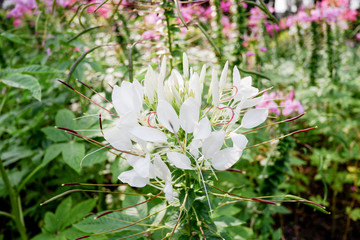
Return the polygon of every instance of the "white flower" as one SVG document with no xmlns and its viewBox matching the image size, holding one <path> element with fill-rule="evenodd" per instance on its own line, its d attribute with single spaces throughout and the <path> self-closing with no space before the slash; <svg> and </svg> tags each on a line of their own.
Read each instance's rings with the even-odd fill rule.
<svg viewBox="0 0 360 240">
<path fill-rule="evenodd" d="M 114 107 L 119 117 L 116 127 L 104 131 L 104 137 L 114 148 L 131 154 L 122 154 L 133 169 L 124 172 L 119 175 L 120 180 L 134 187 L 143 187 L 150 183 L 150 179 L 156 179 L 156 185 L 164 190 L 166 198 L 171 201 L 174 195 L 173 183 L 169 167 L 182 169 L 183 171 L 198 169 L 198 174 L 201 174 L 200 168 L 214 168 L 218 170 L 225 170 L 233 166 L 240 158 L 248 142 L 247 138 L 243 135 L 236 133 L 237 129 L 248 129 L 256 127 L 265 121 L 268 114 L 267 109 L 253 109 L 262 99 L 257 88 L 253 87 L 251 77 L 241 78 L 238 69 L 234 66 L 232 86 L 227 80 L 229 62 L 224 65 L 219 81 L 216 69 L 212 69 L 207 102 L 202 102 L 204 85 L 206 81 L 206 66 L 202 68 L 200 75 L 189 68 L 189 60 L 184 53 L 183 68 L 184 77 L 176 69 L 172 70 L 170 75 L 166 80 L 166 59 L 163 58 L 159 74 L 149 66 L 142 85 L 137 81 L 131 82 L 122 82 L 121 86 L 114 86 L 112 97 Z M 232 146 L 225 145 L 225 140 L 231 138 Z"/>
</svg>

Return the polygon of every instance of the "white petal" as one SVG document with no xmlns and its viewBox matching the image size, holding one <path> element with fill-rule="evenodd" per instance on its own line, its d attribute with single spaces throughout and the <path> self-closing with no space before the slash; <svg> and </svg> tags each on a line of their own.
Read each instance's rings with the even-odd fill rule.
<svg viewBox="0 0 360 240">
<path fill-rule="evenodd" d="M 239 159 L 241 157 L 242 151 L 239 151 L 233 148 L 226 148 L 216 153 L 212 159 L 212 166 L 217 170 L 225 170 L 229 168 L 235 164 Z"/>
<path fill-rule="evenodd" d="M 208 137 L 210 135 L 211 131 L 211 125 L 209 119 L 206 117 L 205 117 L 201 119 L 199 123 L 196 127 L 194 131 L 194 139 L 204 139 Z"/>
<path fill-rule="evenodd" d="M 228 61 L 226 61 L 225 65 L 221 74 L 219 86 L 221 90 L 224 89 L 226 82 L 227 75 L 228 71 Z"/>
<path fill-rule="evenodd" d="M 220 95 L 219 88 L 219 84 L 216 70 L 213 69 L 212 72 L 212 77 L 209 90 L 209 97 L 211 94 L 212 98 L 212 103 L 216 108 L 219 105 L 220 99 L 219 100 Z"/>
<path fill-rule="evenodd" d="M 179 129 L 179 120 L 177 115 L 171 104 L 164 100 L 160 100 L 157 107 L 157 114 L 159 122 L 167 129 L 171 132 L 177 132 Z"/>
<path fill-rule="evenodd" d="M 268 109 L 264 108 L 258 108 L 256 109 L 252 109 L 246 112 L 242 119 L 241 123 L 241 127 L 248 129 L 253 128 L 259 125 L 265 121 L 268 115 Z"/>
<path fill-rule="evenodd" d="M 189 145 L 189 152 L 197 159 L 199 157 L 200 153 L 199 149 L 202 145 L 201 141 L 199 140 L 193 139 L 191 143 Z"/>
<path fill-rule="evenodd" d="M 247 87 L 251 87 L 252 85 L 252 77 L 250 76 L 248 76 L 242 79 L 241 80 L 241 85 L 245 87 L 245 86 Z"/>
<path fill-rule="evenodd" d="M 168 152 L 167 155 L 169 161 L 177 167 L 181 169 L 192 169 L 191 164 L 191 162 L 189 158 L 183 154 L 175 152 Z"/>
<path fill-rule="evenodd" d="M 195 73 L 191 75 L 189 82 L 189 95 L 194 97 L 200 107 L 201 103 L 201 100 L 202 88 L 199 77 L 197 73 Z"/>
<path fill-rule="evenodd" d="M 145 141 L 156 142 L 166 142 L 167 140 L 167 138 L 165 134 L 159 130 L 154 128 L 142 126 L 138 126 L 130 129 L 129 132 L 135 136 L 136 137 Z"/>
<path fill-rule="evenodd" d="M 155 176 L 166 181 L 171 181 L 171 173 L 167 165 L 163 162 L 158 154 L 154 157 L 153 162 Z"/>
<path fill-rule="evenodd" d="M 149 178 L 150 172 L 150 167 L 151 165 L 150 160 L 150 156 L 148 153 L 145 158 L 141 157 L 136 157 L 138 158 L 134 159 L 136 161 L 132 161 L 131 165 L 139 176 L 141 176 L 144 178 Z M 130 163 L 130 161 L 128 162 Z"/>
<path fill-rule="evenodd" d="M 130 138 L 127 131 L 125 129 L 113 128 L 104 131 L 104 138 L 115 148 L 123 151 L 130 150 L 132 145 Z"/>
<path fill-rule="evenodd" d="M 155 78 L 153 69 L 149 66 L 147 71 L 145 75 L 144 82 L 144 92 L 148 99 L 151 104 L 154 102 L 156 90 L 157 84 L 157 79 Z"/>
<path fill-rule="evenodd" d="M 149 179 L 147 178 L 145 178 L 137 174 L 135 170 L 131 170 L 123 172 L 118 176 L 118 179 L 124 183 L 126 183 L 133 187 L 143 187 L 149 183 Z"/>
<path fill-rule="evenodd" d="M 233 85 L 237 87 L 238 88 L 239 88 L 241 79 L 239 71 L 237 67 L 235 66 L 233 70 Z"/>
<path fill-rule="evenodd" d="M 118 114 L 122 114 L 120 113 L 121 111 L 122 103 L 121 92 L 121 88 L 119 86 L 115 85 L 113 88 L 112 95 L 112 102 L 115 109 Z"/>
<path fill-rule="evenodd" d="M 164 83 L 166 72 L 166 57 L 164 56 L 162 60 L 161 66 L 160 69 L 160 73 L 158 77 L 157 88 L 158 99 L 164 99 Z"/>
<path fill-rule="evenodd" d="M 224 142 L 225 132 L 223 131 L 215 131 L 217 132 L 212 132 L 209 137 L 204 140 L 202 148 L 202 151 L 206 159 L 212 158 L 214 154 L 220 150 Z"/>
<path fill-rule="evenodd" d="M 198 122 L 199 118 L 199 111 L 200 106 L 198 104 L 195 100 L 196 99 L 189 97 L 191 98 L 186 99 L 182 105 L 180 109 L 179 119 L 182 129 L 184 129 L 186 133 L 191 133 L 193 132 L 195 127 Z"/>
<path fill-rule="evenodd" d="M 134 112 L 139 115 L 141 108 L 142 110 L 142 100 L 139 95 L 139 93 L 135 86 L 131 83 L 126 81 L 122 81 L 121 87 L 115 86 L 114 87 L 112 94 L 112 99 L 114 107 L 119 115 L 124 115 L 129 113 L 130 112 Z"/>
<path fill-rule="evenodd" d="M 173 188 L 171 182 L 166 182 L 164 190 L 165 196 L 165 197 L 168 201 L 172 201 L 174 197 L 173 198 L 174 193 L 173 192 Z"/>
<path fill-rule="evenodd" d="M 247 99 L 243 101 L 245 102 L 243 102 L 241 107 L 242 109 L 249 108 L 255 106 L 264 100 L 264 97 L 262 96 L 258 97 L 251 99 Z"/>
<path fill-rule="evenodd" d="M 187 79 L 189 75 L 189 68 L 188 59 L 186 53 L 183 53 L 183 68 L 184 78 Z"/>
<path fill-rule="evenodd" d="M 237 134 L 234 133 L 230 134 L 231 140 L 232 138 L 233 146 L 234 148 L 238 150 L 243 150 L 246 146 L 248 142 L 248 140 L 245 135 L 241 134 Z"/>
</svg>

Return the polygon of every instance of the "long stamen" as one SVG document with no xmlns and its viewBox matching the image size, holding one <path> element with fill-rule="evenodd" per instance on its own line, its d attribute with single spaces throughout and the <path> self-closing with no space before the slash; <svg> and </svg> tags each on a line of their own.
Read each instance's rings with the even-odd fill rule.
<svg viewBox="0 0 360 240">
<path fill-rule="evenodd" d="M 92 100 L 80 92 L 78 91 L 68 84 L 58 79 L 55 79 L 58 81 L 63 84 L 69 88 L 74 91 L 81 96 L 85 98 L 99 107 L 103 109 L 113 115 L 117 117 L 119 117 L 118 115 L 105 108 Z"/>
<path fill-rule="evenodd" d="M 146 156 L 142 155 L 127 151 L 117 149 L 109 145 L 106 145 L 95 140 L 91 138 L 85 136 L 73 130 L 61 127 L 55 126 L 55 128 L 65 130 L 66 132 L 78 137 L 89 141 L 102 146 L 107 146 L 107 148 L 112 149 L 118 151 L 122 153 L 124 153 L 135 156 L 145 157 Z"/>
<path fill-rule="evenodd" d="M 228 106 L 224 106 L 226 107 L 219 108 L 217 108 L 221 110 L 224 109 L 230 109 L 232 111 L 232 115 L 229 121 L 228 121 L 224 123 L 217 123 L 217 125 L 226 125 L 230 123 L 233 119 L 235 115 L 235 113 L 233 109 L 234 108 L 232 108 Z"/>
<path fill-rule="evenodd" d="M 102 125 L 102 120 L 101 113 L 99 113 L 99 124 L 102 135 L 104 135 Z"/>
<path fill-rule="evenodd" d="M 235 88 L 235 94 L 233 94 L 229 97 L 222 100 L 219 102 L 226 102 L 231 100 L 236 96 L 238 92 L 238 88 L 235 86 L 230 86 L 232 87 L 222 90 L 225 91 L 230 90 L 234 88 Z"/>
<path fill-rule="evenodd" d="M 268 91 L 272 89 L 274 87 L 269 87 L 271 88 L 268 88 L 260 92 L 251 98 L 252 99 L 257 97 Z"/>
<path fill-rule="evenodd" d="M 108 211 L 101 214 L 93 218 L 95 219 L 95 220 L 101 217 L 111 213 L 120 211 L 130 208 L 135 207 L 148 202 L 159 196 L 159 195 L 163 193 L 163 191 L 161 191 L 161 192 L 150 198 L 149 199 L 139 203 L 129 206 L 119 209 L 115 210 Z"/>
<path fill-rule="evenodd" d="M 253 145 L 249 147 L 244 148 L 247 149 L 259 146 L 265 144 L 278 140 L 282 139 L 289 136 L 299 133 L 304 132 L 315 129 L 318 127 L 316 126 L 314 127 L 308 128 L 300 130 L 295 131 L 290 133 L 277 138 L 272 139 L 258 144 Z"/>
<path fill-rule="evenodd" d="M 76 79 L 77 81 L 89 89 L 93 92 L 98 95 L 104 100 L 111 104 L 113 104 L 113 103 L 104 97 L 92 88 L 86 84 L 81 81 L 77 79 Z"/>
<path fill-rule="evenodd" d="M 150 121 L 150 117 L 151 115 L 157 113 L 153 111 L 154 112 L 150 112 L 150 114 L 149 114 L 147 119 L 148 125 L 152 128 L 157 128 L 159 127 L 153 126 L 151 125 Z"/>
<path fill-rule="evenodd" d="M 259 130 L 260 129 L 274 125 L 282 123 L 289 122 L 293 121 L 305 115 L 307 113 L 305 112 L 301 114 L 292 118 L 276 122 L 265 125 L 254 129 L 252 129 L 248 131 L 246 131 L 240 134 L 244 134 Z"/>
</svg>

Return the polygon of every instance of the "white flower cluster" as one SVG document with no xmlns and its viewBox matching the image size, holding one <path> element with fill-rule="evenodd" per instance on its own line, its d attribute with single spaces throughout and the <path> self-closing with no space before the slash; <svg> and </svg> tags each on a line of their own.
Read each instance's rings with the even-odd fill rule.
<svg viewBox="0 0 360 240">
<path fill-rule="evenodd" d="M 135 187 L 144 187 L 153 179 L 163 186 L 166 199 L 173 200 L 172 176 L 168 166 L 174 166 L 181 169 L 192 170 L 210 169 L 225 170 L 231 167 L 239 160 L 248 141 L 244 135 L 235 132 L 240 129 L 249 129 L 257 126 L 266 120 L 268 113 L 268 109 L 252 108 L 263 100 L 257 88 L 253 87 L 251 76 L 241 79 L 238 69 L 234 67 L 232 84 L 227 84 L 228 63 L 226 63 L 219 80 L 216 70 L 212 70 L 210 87 L 207 93 L 203 95 L 204 84 L 206 76 L 206 65 L 202 69 L 200 75 L 189 68 L 186 54 L 183 56 L 183 76 L 176 70 L 172 70 L 170 76 L 166 80 L 166 58 L 163 59 L 159 73 L 149 67 L 142 85 L 136 80 L 132 83 L 123 81 L 121 86 L 114 86 L 112 94 L 112 101 L 119 118 L 115 127 L 104 132 L 105 139 L 117 150 L 130 152 L 122 155 L 134 169 L 120 173 L 118 178 L 123 182 Z M 202 98 L 207 100 L 202 102 Z"/>
</svg>

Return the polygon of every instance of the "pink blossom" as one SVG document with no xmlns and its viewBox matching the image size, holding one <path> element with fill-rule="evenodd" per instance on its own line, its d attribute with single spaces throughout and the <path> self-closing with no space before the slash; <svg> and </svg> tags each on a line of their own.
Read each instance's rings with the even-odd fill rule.
<svg viewBox="0 0 360 240">
<path fill-rule="evenodd" d="M 260 49 L 258 49 L 262 52 L 267 52 L 269 50 L 265 47 L 260 47 Z"/>
<path fill-rule="evenodd" d="M 38 6 L 35 0 L 11 0 L 10 3 L 14 3 L 15 5 L 15 7 L 11 10 L 7 16 L 8 17 L 18 18 L 23 16 L 26 13 L 31 13 L 33 10 L 38 8 Z"/>
<path fill-rule="evenodd" d="M 286 97 L 285 101 L 281 102 L 280 105 L 280 106 L 284 107 L 282 113 L 285 116 L 289 115 L 294 112 L 298 112 L 300 114 L 304 112 L 304 110 L 299 100 L 294 100 L 294 98 L 295 90 L 292 90 Z"/>
<path fill-rule="evenodd" d="M 257 105 L 256 104 L 256 108 L 266 108 L 271 112 L 275 113 L 276 115 L 280 115 L 281 112 L 277 105 L 273 100 L 275 99 L 276 95 L 275 91 L 269 94 L 270 93 L 265 92 L 263 95 L 264 99 L 262 102 Z"/>
<path fill-rule="evenodd" d="M 47 56 L 53 55 L 52 54 L 50 48 L 47 48 L 46 51 Z"/>
<path fill-rule="evenodd" d="M 225 16 L 222 16 L 221 20 L 220 21 L 223 27 L 222 32 L 225 35 L 229 38 L 231 37 L 231 33 L 233 28 L 233 24 L 230 21 L 229 17 Z"/>
<path fill-rule="evenodd" d="M 277 33 L 280 29 L 280 28 L 277 24 L 273 24 L 268 22 L 263 23 L 265 24 L 266 30 L 270 35 L 271 36 L 273 36 L 276 31 Z"/>
<path fill-rule="evenodd" d="M 221 8 L 223 12 L 229 12 L 231 6 L 231 2 L 229 1 L 221 1 L 220 4 Z"/>
<path fill-rule="evenodd" d="M 253 56 L 256 54 L 254 52 L 250 51 L 245 54 L 247 58 L 248 57 Z"/>
<path fill-rule="evenodd" d="M 22 22 L 20 19 L 15 19 L 13 22 L 14 27 L 16 28 L 20 26 Z"/>
<path fill-rule="evenodd" d="M 346 9 L 341 16 L 341 19 L 351 21 L 356 21 L 357 19 L 358 11 L 350 9 Z"/>
<path fill-rule="evenodd" d="M 159 13 L 150 13 L 145 16 L 144 17 L 144 23 L 148 25 L 156 25 L 157 22 L 162 19 L 162 18 Z"/>
<path fill-rule="evenodd" d="M 355 36 L 356 41 L 357 40 L 360 40 L 360 33 L 357 33 Z"/>
<path fill-rule="evenodd" d="M 144 39 L 148 39 L 150 40 L 152 39 L 156 41 L 160 40 L 160 35 L 157 33 L 151 30 L 149 30 L 145 31 L 142 35 L 143 40 Z"/>
</svg>

